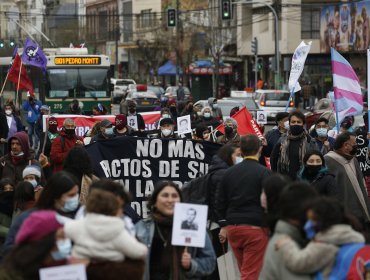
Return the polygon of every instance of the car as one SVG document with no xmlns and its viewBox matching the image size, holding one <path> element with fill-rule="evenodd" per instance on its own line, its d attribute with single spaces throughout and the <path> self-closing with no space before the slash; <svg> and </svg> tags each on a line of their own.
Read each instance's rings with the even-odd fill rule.
<svg viewBox="0 0 370 280">
<path fill-rule="evenodd" d="M 149 85 L 148 84 L 147 89 L 155 93 L 159 99 L 160 99 L 165 92 L 163 88 L 160 86 L 155 86 Z"/>
<path fill-rule="evenodd" d="M 117 79 L 111 78 L 111 83 L 113 86 L 113 90 L 112 95 L 113 103 L 116 104 L 120 102 L 123 97 L 125 97 L 129 88 L 129 85 L 136 85 L 136 83 L 134 80 L 130 79 Z"/>
<path fill-rule="evenodd" d="M 136 108 L 137 112 L 143 112 L 152 111 L 157 107 L 160 105 L 160 101 L 155 93 L 147 89 L 146 85 L 136 85 L 136 90 L 130 90 L 127 95 L 125 99 L 122 99 L 121 104 L 121 108 L 125 107 L 125 104 L 127 104 L 127 101 L 132 100 L 136 101 L 137 105 Z"/>
<path fill-rule="evenodd" d="M 253 98 L 237 98 L 229 97 L 225 97 L 221 99 L 224 100 L 229 100 L 239 102 L 243 104 L 248 110 L 252 115 L 254 117 L 256 117 L 258 111 L 260 110 L 259 107 Z"/>
<path fill-rule="evenodd" d="M 224 119 L 230 116 L 230 112 L 234 107 L 238 107 L 241 108 L 245 105 L 240 101 L 225 99 L 219 99 L 218 101 L 217 99 L 218 107 L 220 108 Z M 205 107 L 209 107 L 209 105 L 208 100 L 198 100 L 194 105 L 195 109 L 200 111 L 201 110 Z"/>
<path fill-rule="evenodd" d="M 164 95 L 169 98 L 173 98 L 177 100 L 177 91 L 178 87 L 176 86 L 169 86 L 171 87 L 167 87 Z M 185 94 L 185 99 L 184 101 L 192 100 L 192 96 L 190 91 L 189 88 L 183 86 Z"/>
<path fill-rule="evenodd" d="M 331 102 L 329 98 L 321 98 L 311 109 L 310 107 L 310 111 L 305 113 L 306 121 L 306 127 L 309 128 L 313 125 L 314 125 L 316 121 L 320 118 L 322 114 L 328 111 L 332 112 L 331 106 Z"/>
<path fill-rule="evenodd" d="M 276 90 L 272 89 L 270 90 L 258 90 L 255 92 L 259 94 L 258 105 L 261 110 L 267 112 L 267 119 L 268 123 L 274 123 L 277 112 L 283 112 L 286 110 L 286 106 L 288 103 L 288 112 L 294 109 L 294 103 L 290 95 L 289 91 L 283 90 Z"/>
</svg>

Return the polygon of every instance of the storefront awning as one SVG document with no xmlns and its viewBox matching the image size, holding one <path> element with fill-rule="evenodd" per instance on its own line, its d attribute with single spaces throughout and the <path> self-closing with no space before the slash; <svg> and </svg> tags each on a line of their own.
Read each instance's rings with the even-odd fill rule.
<svg viewBox="0 0 370 280">
<path fill-rule="evenodd" d="M 176 65 L 174 64 L 169 60 L 163 65 L 158 68 L 158 75 L 163 76 L 168 75 L 172 76 L 176 75 Z M 182 72 L 180 68 L 180 70 L 180 75 Z"/>
<path fill-rule="evenodd" d="M 210 75 L 214 73 L 215 69 L 214 64 L 209 60 L 198 60 L 189 65 L 187 71 L 189 74 L 200 75 Z M 225 64 L 227 63 L 220 62 L 219 73 L 219 75 L 231 75 L 232 73 L 232 66 L 229 64 Z"/>
</svg>

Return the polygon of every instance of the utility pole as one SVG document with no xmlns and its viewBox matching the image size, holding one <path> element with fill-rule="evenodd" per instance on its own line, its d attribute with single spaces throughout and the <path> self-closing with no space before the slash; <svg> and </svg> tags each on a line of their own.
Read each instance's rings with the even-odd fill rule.
<svg viewBox="0 0 370 280">
<path fill-rule="evenodd" d="M 177 21 L 176 30 L 176 86 L 180 85 L 179 84 L 180 76 L 180 51 L 179 47 L 180 39 L 179 33 L 180 25 L 180 20 L 179 11 L 180 5 L 179 0 L 176 0 L 176 23 Z"/>
<path fill-rule="evenodd" d="M 118 42 L 120 39 L 120 29 L 119 20 L 116 19 L 119 18 L 119 17 L 117 13 L 115 13 L 115 19 L 116 17 L 115 23 L 116 21 L 115 34 L 115 78 L 119 78 L 118 63 Z"/>
</svg>

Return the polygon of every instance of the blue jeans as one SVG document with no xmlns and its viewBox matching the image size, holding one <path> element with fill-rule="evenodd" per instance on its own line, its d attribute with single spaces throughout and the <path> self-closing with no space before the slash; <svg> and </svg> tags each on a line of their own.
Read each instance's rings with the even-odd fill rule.
<svg viewBox="0 0 370 280">
<path fill-rule="evenodd" d="M 28 131 L 28 133 L 30 145 L 31 148 L 37 149 L 39 142 L 39 140 L 35 132 L 35 123 L 27 123 Z"/>
</svg>

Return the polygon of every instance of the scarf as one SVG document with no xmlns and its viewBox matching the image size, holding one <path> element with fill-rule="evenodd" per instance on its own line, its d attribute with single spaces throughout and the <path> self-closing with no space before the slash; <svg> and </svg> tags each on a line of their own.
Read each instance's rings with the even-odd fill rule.
<svg viewBox="0 0 370 280">
<path fill-rule="evenodd" d="M 279 168 L 288 172 L 289 170 L 290 163 L 289 154 L 289 149 L 290 141 L 300 141 L 299 152 L 299 159 L 300 165 L 302 165 L 303 159 L 305 154 L 308 147 L 307 146 L 308 142 L 307 139 L 307 135 L 305 131 L 299 135 L 295 136 L 291 134 L 288 134 L 281 143 L 280 152 L 280 164 L 282 168 Z"/>
<path fill-rule="evenodd" d="M 333 159 L 341 165 L 343 166 L 350 181 L 358 199 L 368 220 L 370 220 L 370 216 L 368 210 L 362 190 L 357 178 L 357 171 L 353 157 L 349 160 L 337 152 L 332 152 L 332 151 L 327 154 L 327 156 Z"/>
<path fill-rule="evenodd" d="M 181 266 L 181 259 L 184 248 L 179 246 L 172 246 L 171 243 L 172 234 L 173 216 L 169 217 L 161 215 L 158 211 L 153 211 L 152 218 L 155 224 L 155 229 L 160 237 L 164 244 L 163 252 L 166 254 L 163 257 L 169 258 L 170 262 L 171 260 L 170 267 L 170 280 L 181 280 L 185 279 L 185 272 Z"/>
</svg>

